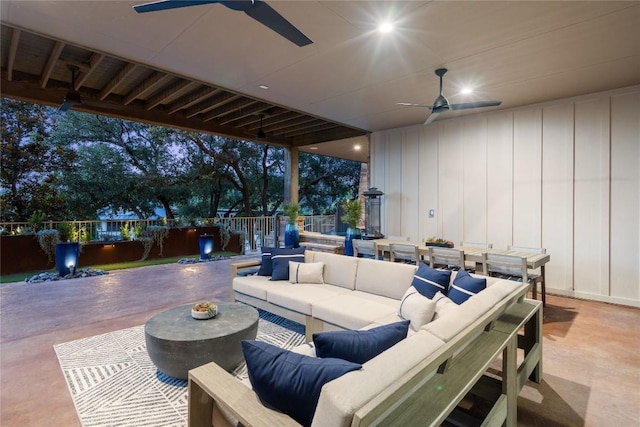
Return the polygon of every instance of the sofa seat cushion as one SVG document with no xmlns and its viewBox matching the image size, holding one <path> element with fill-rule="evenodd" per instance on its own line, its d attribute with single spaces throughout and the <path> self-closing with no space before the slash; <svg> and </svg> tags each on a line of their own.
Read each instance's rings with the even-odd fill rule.
<svg viewBox="0 0 640 427">
<path fill-rule="evenodd" d="M 411 284 L 417 267 L 413 265 L 361 258 L 359 258 L 355 290 L 378 295 L 394 299 L 399 301 Z"/>
<path fill-rule="evenodd" d="M 323 385 L 353 370 L 361 369 L 361 365 L 343 360 L 332 358 L 321 359 L 306 356 L 285 350 L 264 342 L 244 340 L 241 345 L 246 362 L 248 375 L 253 389 L 265 405 L 285 413 L 304 426 L 310 426 Z"/>
<path fill-rule="evenodd" d="M 313 262 L 323 262 L 325 266 L 323 274 L 324 276 L 324 282 L 337 286 L 343 287 L 351 290 L 355 290 L 355 284 L 358 261 L 356 258 L 324 252 L 310 251 L 306 253 L 312 255 Z"/>
<path fill-rule="evenodd" d="M 271 281 L 269 276 L 238 276 L 233 278 L 232 286 L 234 291 L 263 300 L 267 301 L 267 290 L 285 286 L 287 282 Z"/>
<path fill-rule="evenodd" d="M 391 324 L 380 326 L 365 330 L 356 330 L 338 331 L 317 333 L 313 334 L 313 340 L 316 350 L 317 356 L 323 358 L 330 357 L 337 358 L 360 364 L 364 363 L 370 360 L 407 337 L 409 321 L 400 321 Z"/>
<path fill-rule="evenodd" d="M 326 384 L 323 388 L 316 410 L 317 415 L 312 422 L 312 426 L 317 427 L 331 426 L 340 427 L 350 427 L 354 412 L 388 387 L 400 377 L 432 354 L 444 345 L 443 341 L 424 331 L 419 331 L 390 348 L 364 364 L 362 369 L 350 372 Z"/>
<path fill-rule="evenodd" d="M 280 282 L 284 285 L 267 290 L 266 300 L 270 303 L 307 315 L 312 315 L 312 304 L 343 294 L 353 292 L 344 288 L 327 284 L 310 284 L 306 283 L 300 284 L 292 284 L 288 282 Z"/>
<path fill-rule="evenodd" d="M 315 302 L 312 308 L 312 317 L 334 324 L 346 329 L 360 329 L 377 319 L 397 312 L 399 301 L 394 299 L 355 290 L 340 294 L 330 298 Z"/>
</svg>

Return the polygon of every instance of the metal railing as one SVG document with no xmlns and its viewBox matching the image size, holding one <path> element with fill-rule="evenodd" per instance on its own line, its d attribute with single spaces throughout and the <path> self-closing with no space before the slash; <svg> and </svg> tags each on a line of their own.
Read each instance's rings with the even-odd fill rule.
<svg viewBox="0 0 640 427">
<path fill-rule="evenodd" d="M 245 252 L 253 252 L 259 250 L 265 243 L 279 241 L 284 232 L 284 225 L 286 221 L 280 220 L 281 216 L 262 216 L 258 217 L 233 217 L 207 218 L 190 221 L 157 219 L 153 220 L 117 220 L 113 219 L 85 221 L 46 221 L 39 224 L 39 229 L 57 229 L 60 223 L 67 222 L 72 224 L 77 233 L 86 236 L 87 241 L 115 241 L 124 239 L 123 230 L 131 238 L 135 237 L 136 230 L 141 230 L 151 225 L 165 225 L 169 227 L 208 225 L 214 225 L 218 224 L 226 226 L 230 231 L 243 232 L 245 237 Z M 304 217 L 304 231 L 329 233 L 335 230 L 335 215 L 311 215 Z M 28 222 L 0 222 L 0 233 L 10 235 L 31 234 L 35 231 Z"/>
</svg>

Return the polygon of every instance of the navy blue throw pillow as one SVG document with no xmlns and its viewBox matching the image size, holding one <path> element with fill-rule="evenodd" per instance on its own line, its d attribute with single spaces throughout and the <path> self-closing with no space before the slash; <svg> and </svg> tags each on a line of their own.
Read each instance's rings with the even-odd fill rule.
<svg viewBox="0 0 640 427">
<path fill-rule="evenodd" d="M 262 253 L 261 265 L 258 272 L 258 276 L 271 276 L 273 268 L 272 263 L 272 251 L 276 248 L 270 247 L 261 247 Z"/>
<path fill-rule="evenodd" d="M 448 294 L 451 271 L 434 269 L 425 263 L 421 263 L 413 278 L 412 285 L 420 294 L 430 299 L 432 299 L 439 290 L 444 296 Z"/>
<path fill-rule="evenodd" d="M 406 338 L 410 321 L 406 320 L 366 330 L 333 331 L 313 334 L 313 339 L 316 350 L 316 355 L 321 358 L 332 357 L 346 360 L 355 363 L 364 363 Z"/>
<path fill-rule="evenodd" d="M 449 291 L 448 296 L 451 300 L 457 304 L 461 304 L 472 296 L 485 289 L 486 289 L 486 278 L 475 278 L 469 275 L 468 271 L 460 269 L 458 272 Z"/>
<path fill-rule="evenodd" d="M 274 248 L 271 253 L 273 269 L 270 280 L 274 281 L 281 280 L 289 280 L 289 261 L 305 263 L 305 259 L 304 255 L 305 249 L 303 246 L 298 248 Z"/>
<path fill-rule="evenodd" d="M 291 352 L 263 342 L 243 340 L 242 347 L 250 382 L 255 392 L 263 404 L 286 414 L 304 426 L 311 425 L 323 385 L 351 371 L 361 369 L 361 365 L 334 358 L 322 359 L 307 356 Z"/>
</svg>

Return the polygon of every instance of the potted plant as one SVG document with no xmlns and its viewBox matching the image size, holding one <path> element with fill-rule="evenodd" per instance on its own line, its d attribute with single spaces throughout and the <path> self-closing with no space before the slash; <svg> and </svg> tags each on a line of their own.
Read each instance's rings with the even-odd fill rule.
<svg viewBox="0 0 640 427">
<path fill-rule="evenodd" d="M 59 241 L 56 245 L 56 267 L 60 276 L 66 276 L 70 274 L 74 274 L 77 267 L 79 254 L 79 245 L 77 233 L 73 224 L 69 222 L 65 221 L 59 224 L 57 228 Z"/>
<path fill-rule="evenodd" d="M 353 248 L 353 238 L 361 238 L 361 230 L 357 226 L 360 221 L 362 212 L 362 205 L 359 199 L 356 199 L 344 201 L 341 206 L 344 210 L 344 215 L 340 218 L 348 226 L 345 237 L 344 254 L 348 256 L 353 256 L 354 253 Z"/>
<path fill-rule="evenodd" d="M 297 203 L 285 203 L 283 208 L 284 214 L 287 218 L 287 223 L 285 226 L 285 231 L 284 235 L 285 247 L 291 247 L 295 248 L 299 247 L 299 240 L 300 242 L 299 231 L 296 222 L 299 212 L 301 206 Z"/>
</svg>

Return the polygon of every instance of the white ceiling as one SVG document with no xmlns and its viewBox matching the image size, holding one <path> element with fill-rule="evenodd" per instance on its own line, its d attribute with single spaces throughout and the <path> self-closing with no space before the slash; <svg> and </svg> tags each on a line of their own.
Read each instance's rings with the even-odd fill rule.
<svg viewBox="0 0 640 427">
<path fill-rule="evenodd" d="M 397 102 L 432 103 L 438 94 L 438 79 L 432 72 L 441 66 L 450 69 L 444 80 L 444 93 L 451 102 L 502 99 L 502 105 L 485 110 L 504 109 L 583 94 L 640 84 L 640 1 L 413 1 L 395 2 L 373 1 L 270 1 L 266 2 L 315 42 L 300 48 L 242 13 L 230 10 L 219 3 L 137 15 L 131 7 L 143 1 L 1 1 L 0 15 L 5 23 L 218 86 L 371 132 L 422 123 L 428 115 L 428 109 L 397 106 Z M 395 22 L 396 31 L 384 35 L 374 30 L 382 18 Z M 443 113 L 438 119 L 481 112 L 482 110 Z M 475 95 L 460 95 L 463 85 L 475 86 Z M 258 85 L 269 85 L 268 91 Z"/>
</svg>

